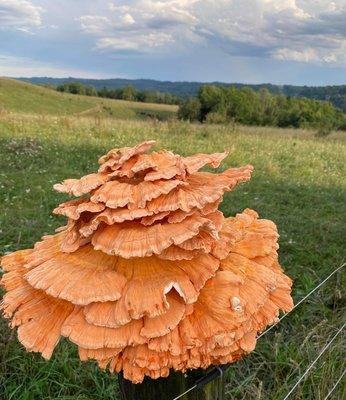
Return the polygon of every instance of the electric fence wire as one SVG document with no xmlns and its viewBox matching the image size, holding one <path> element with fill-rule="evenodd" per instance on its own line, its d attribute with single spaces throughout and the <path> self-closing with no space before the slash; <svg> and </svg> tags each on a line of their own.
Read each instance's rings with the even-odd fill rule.
<svg viewBox="0 0 346 400">
<path fill-rule="evenodd" d="M 191 391 L 197 388 L 197 387 L 196 383 L 195 385 L 191 387 L 187 390 L 173 399 L 173 400 L 177 400 L 189 393 Z"/>
<path fill-rule="evenodd" d="M 258 336 L 257 339 L 259 339 L 269 332 L 273 328 L 279 324 L 285 317 L 293 312 L 295 308 L 296 308 L 309 297 L 324 284 L 335 274 L 344 267 L 346 263 L 343 263 L 331 273 L 321 282 L 305 296 L 297 303 L 294 306 L 291 311 L 285 314 L 280 318 L 276 324 L 272 325 Z M 213 368 L 213 370 L 209 372 L 206 376 L 200 379 L 196 384 L 192 386 L 184 392 L 172 399 L 173 400 L 178 400 L 190 392 L 194 390 L 198 387 L 204 386 L 203 381 L 206 383 L 212 379 L 208 379 L 209 375 L 215 375 L 215 371 L 218 372 L 222 368 L 223 373 L 229 368 L 231 364 L 226 364 L 217 368 Z M 215 378 L 220 376 L 219 372 Z M 336 386 L 331 390 L 330 395 L 332 392 Z M 340 331 L 345 327 L 345 323 L 344 325 Z M 329 341 L 328 348 L 331 343 Z M 338 330 L 337 336 L 340 332 Z M 284 400 L 288 399 L 286 396 Z M 333 337 L 332 341 L 335 339 Z M 301 382 L 299 380 L 298 384 Z M 292 393 L 290 391 L 289 395 Z"/>
<path fill-rule="evenodd" d="M 283 400 L 287 400 L 297 387 L 300 383 L 313 367 L 319 359 L 324 353 L 331 345 L 337 337 L 342 331 L 345 328 L 346 324 L 345 322 L 343 325 L 337 332 L 333 337 L 323 348 L 315 359 L 308 367 L 291 389 L 284 398 Z"/>
<path fill-rule="evenodd" d="M 346 368 L 341 375 L 332 388 L 328 393 L 326 397 L 325 396 L 324 400 L 327 400 L 334 391 L 343 378 L 346 372 Z"/>
<path fill-rule="evenodd" d="M 266 334 L 272 329 L 288 315 L 297 307 L 302 303 L 309 297 L 325 283 L 336 273 L 346 265 L 346 263 L 344 263 L 336 269 L 312 290 L 297 303 L 294 306 L 291 311 L 285 314 L 280 318 L 276 324 L 272 325 L 266 330 L 260 334 L 257 338 L 258 339 L 265 335 Z"/>
</svg>

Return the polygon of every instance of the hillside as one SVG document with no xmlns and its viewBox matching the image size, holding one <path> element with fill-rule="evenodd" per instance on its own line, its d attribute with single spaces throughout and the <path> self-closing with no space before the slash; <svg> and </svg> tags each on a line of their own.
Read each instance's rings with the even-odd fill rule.
<svg viewBox="0 0 346 400">
<path fill-rule="evenodd" d="M 165 93 L 169 93 L 183 97 L 195 96 L 201 86 L 206 83 L 200 82 L 182 82 L 160 81 L 148 79 L 95 79 L 65 78 L 34 77 L 32 78 L 19 78 L 21 80 L 37 84 L 47 84 L 55 86 L 66 82 L 77 81 L 87 85 L 91 85 L 98 89 L 105 87 L 109 89 L 121 88 L 130 84 L 138 90 L 157 91 Z M 250 84 L 215 82 L 210 82 L 210 84 L 220 86 L 234 86 L 238 88 L 246 86 L 250 87 L 256 91 L 266 87 L 272 93 L 280 93 L 287 96 L 302 97 L 318 100 L 324 100 L 329 101 L 335 106 L 346 112 L 346 85 L 324 86 L 305 86 L 283 85 L 276 85 L 267 83 L 254 85 Z"/>
<path fill-rule="evenodd" d="M 57 115 L 79 115 L 112 117 L 122 119 L 139 119 L 154 118 L 162 120 L 166 120 L 175 115 L 177 107 L 168 105 L 132 102 L 120 100 L 105 99 L 61 93 L 47 88 L 16 80 L 4 78 L 0 78 L 0 110 L 19 111 L 22 113 L 33 113 Z"/>
</svg>

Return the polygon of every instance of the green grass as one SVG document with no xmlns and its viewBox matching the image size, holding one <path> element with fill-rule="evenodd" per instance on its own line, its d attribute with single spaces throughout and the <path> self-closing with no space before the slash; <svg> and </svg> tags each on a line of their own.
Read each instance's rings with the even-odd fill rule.
<svg viewBox="0 0 346 400">
<path fill-rule="evenodd" d="M 249 207 L 258 211 L 262 217 L 275 220 L 280 232 L 280 259 L 286 271 L 294 280 L 293 297 L 298 300 L 345 260 L 344 239 L 346 192 L 345 182 L 346 144 L 342 135 L 334 134 L 326 139 L 316 139 L 313 132 L 275 129 L 198 125 L 177 122 L 135 121 L 75 116 L 23 115 L 4 112 L 0 117 L 0 224 L 1 228 L 0 249 L 3 253 L 32 246 L 43 234 L 51 232 L 65 220 L 51 215 L 51 210 L 67 197 L 52 191 L 52 185 L 66 178 L 78 177 L 96 169 L 98 157 L 110 148 L 133 144 L 144 139 L 157 139 L 157 148 L 167 148 L 183 154 L 218 151 L 227 148 L 233 150 L 225 165 L 238 166 L 251 162 L 256 169 L 252 180 L 224 197 L 222 210 L 228 217 Z M 231 367 L 227 376 L 227 399 L 266 400 L 281 400 L 309 364 L 342 324 L 345 307 L 343 288 L 345 284 L 345 274 L 338 273 L 305 303 L 298 308 L 276 328 L 258 342 L 256 351 Z M 3 319 L 0 324 L 0 399 L 31 400 L 37 399 L 110 400 L 118 399 L 116 377 L 97 369 L 93 362 L 81 363 L 78 359 L 75 347 L 63 340 L 48 363 L 38 355 L 26 353 Z M 297 400 L 322 400 L 344 370 L 346 357 L 341 334 L 291 398 Z M 346 398 L 345 385 L 339 384 L 333 399 Z"/>
<path fill-rule="evenodd" d="M 0 78 L 0 110 L 14 111 L 18 111 L 22 113 L 35 113 L 53 115 L 84 115 L 99 117 L 107 117 L 127 119 L 140 119 L 155 118 L 163 120 L 173 117 L 177 111 L 177 106 L 157 104 L 142 103 L 119 100 L 106 99 L 61 93 L 54 90 L 10 79 Z"/>
</svg>

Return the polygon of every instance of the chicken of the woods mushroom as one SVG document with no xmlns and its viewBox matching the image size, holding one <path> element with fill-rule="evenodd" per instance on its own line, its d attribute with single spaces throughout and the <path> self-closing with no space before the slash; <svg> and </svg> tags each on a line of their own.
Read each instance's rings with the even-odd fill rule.
<svg viewBox="0 0 346 400">
<path fill-rule="evenodd" d="M 223 194 L 242 182 L 248 181 L 253 169 L 251 165 L 227 169 L 221 173 L 199 172 L 205 166 L 217 168 L 228 153 L 200 154 L 184 157 L 165 150 L 148 152 L 155 142 L 147 141 L 134 146 L 110 150 L 106 155 L 100 158 L 98 171 L 78 179 L 68 179 L 54 186 L 57 191 L 79 197 L 59 205 L 53 212 L 67 217 L 67 224 L 53 235 L 45 236 L 31 249 L 16 251 L 3 257 L 1 263 L 4 273 L 1 282 L 6 291 L 0 306 L 5 317 L 10 319 L 10 326 L 18 328 L 18 339 L 28 351 L 39 352 L 48 360 L 62 335 L 78 346 L 80 360 L 96 360 L 100 367 L 115 372 L 123 371 L 124 378 L 139 384 L 145 376 L 155 378 L 168 376 L 170 370 L 183 371 L 237 361 L 255 348 L 257 334 L 277 321 L 280 309 L 286 312 L 292 308 L 291 279 L 284 274 L 278 262 L 278 233 L 274 222 L 260 218 L 255 211 L 248 209 L 228 219 L 218 210 Z"/>
</svg>

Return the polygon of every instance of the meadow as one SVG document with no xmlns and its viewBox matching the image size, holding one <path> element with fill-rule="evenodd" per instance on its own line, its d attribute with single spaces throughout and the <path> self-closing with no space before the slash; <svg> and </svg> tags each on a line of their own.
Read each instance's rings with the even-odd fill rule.
<svg viewBox="0 0 346 400">
<path fill-rule="evenodd" d="M 51 215 L 53 208 L 67 197 L 52 190 L 53 184 L 67 178 L 78 177 L 94 170 L 99 156 L 111 148 L 134 144 L 140 140 L 153 139 L 157 141 L 156 148 L 166 148 L 185 155 L 197 152 L 213 152 L 228 149 L 232 152 L 222 167 L 254 164 L 255 170 L 252 180 L 224 196 L 222 210 L 228 217 L 248 207 L 258 211 L 261 217 L 272 219 L 277 223 L 280 234 L 280 260 L 287 273 L 294 281 L 293 295 L 296 302 L 345 261 L 345 239 L 346 189 L 345 181 L 346 151 L 345 133 L 333 133 L 326 138 L 316 138 L 313 131 L 287 129 L 246 127 L 234 125 L 205 125 L 180 122 L 174 119 L 174 109 L 156 105 L 123 104 L 107 99 L 114 113 L 101 112 L 96 115 L 83 113 L 101 100 L 57 93 L 43 88 L 38 88 L 48 100 L 40 103 L 37 95 L 26 89 L 33 100 L 33 104 L 12 81 L 12 94 L 5 87 L 4 80 L 0 81 L 0 254 L 29 247 L 44 234 L 53 233 L 56 227 L 63 225 L 64 219 Z M 299 377 L 340 327 L 345 314 L 345 275 L 341 271 L 268 334 L 259 340 L 255 351 L 242 361 L 235 363 L 227 374 L 227 388 L 226 399 L 267 400 L 281 400 Z M 4 319 L 0 319 L 0 399 L 11 400 L 61 399 L 66 400 L 113 400 L 119 398 L 116 376 L 100 371 L 93 362 L 80 363 L 75 347 L 63 339 L 49 362 L 44 361 L 38 354 L 26 353 Z M 322 400 L 342 373 L 346 356 L 341 334 L 292 396 L 296 400 Z M 143 106 L 152 113 L 151 107 L 170 113 L 170 118 L 166 121 L 136 115 L 135 107 Z M 346 397 L 346 385 L 339 384 L 332 398 L 341 399 Z M 50 99 L 50 95 L 67 96 Z"/>
<path fill-rule="evenodd" d="M 22 113 L 36 113 L 50 115 L 91 116 L 99 118 L 107 117 L 125 119 L 143 119 L 150 118 L 164 120 L 174 116 L 177 110 L 177 106 L 159 104 L 143 103 L 118 100 L 105 99 L 57 92 L 55 90 L 10 79 L 0 78 L 0 110 L 20 111 Z"/>
</svg>

